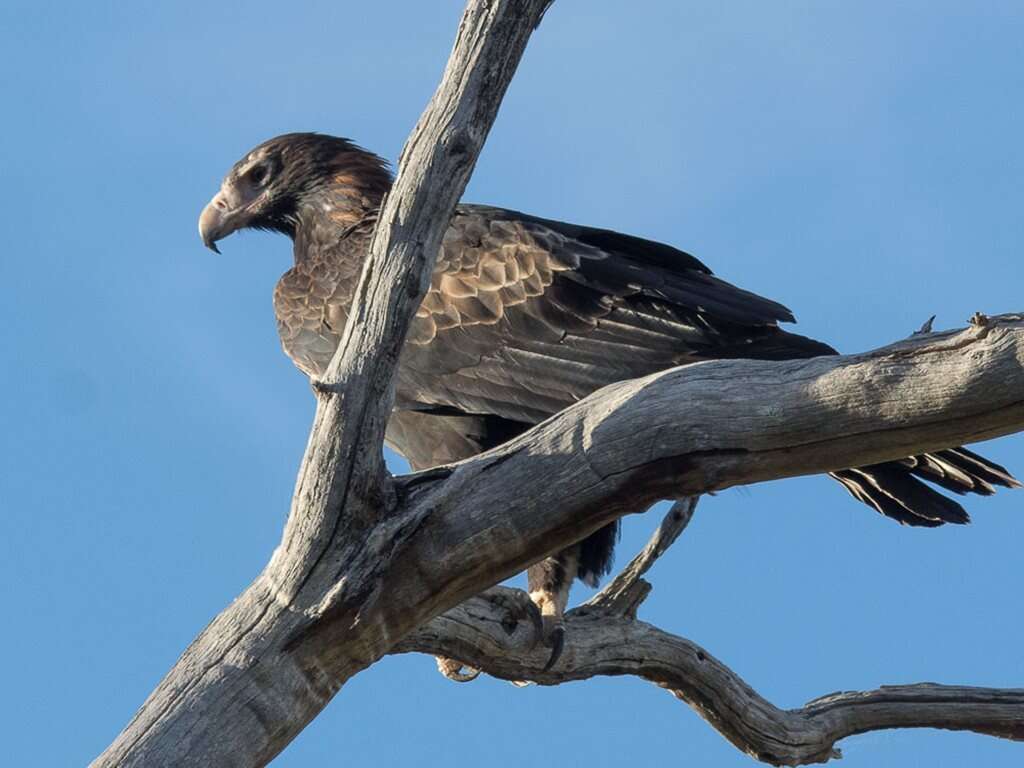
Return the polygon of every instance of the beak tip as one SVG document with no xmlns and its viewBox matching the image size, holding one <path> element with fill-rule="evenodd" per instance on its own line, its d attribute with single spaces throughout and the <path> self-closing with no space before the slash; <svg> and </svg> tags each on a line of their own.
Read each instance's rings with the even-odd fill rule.
<svg viewBox="0 0 1024 768">
<path fill-rule="evenodd" d="M 221 199 L 221 193 L 218 193 L 202 211 L 198 221 L 198 233 L 204 245 L 214 253 L 221 254 L 216 243 L 232 232 L 238 227 L 231 225 L 232 216 Z"/>
</svg>

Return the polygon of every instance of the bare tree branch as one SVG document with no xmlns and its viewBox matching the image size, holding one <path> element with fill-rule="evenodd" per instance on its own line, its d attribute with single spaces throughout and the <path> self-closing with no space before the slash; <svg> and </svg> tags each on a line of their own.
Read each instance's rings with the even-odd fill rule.
<svg viewBox="0 0 1024 768">
<path fill-rule="evenodd" d="M 637 609 L 650 592 L 651 586 L 641 578 L 677 539 L 690 522 L 695 511 L 699 497 L 693 496 L 682 499 L 674 503 L 642 551 L 596 595 L 584 604 L 583 608 L 590 608 L 624 616 L 635 617 Z"/>
<path fill-rule="evenodd" d="M 592 514 L 622 500 L 621 482 L 630 486 L 623 509 L 641 507 L 648 499 L 643 489 L 674 475 L 678 488 L 699 493 L 757 477 L 761 461 L 783 476 L 886 460 L 1020 429 L 1024 420 L 1024 328 L 1020 314 L 991 319 L 977 314 L 966 331 L 922 336 L 868 354 L 796 364 L 716 363 L 677 371 L 682 377 L 670 382 L 660 375 L 606 389 L 544 426 L 508 445 L 457 466 L 447 483 L 477 464 L 488 473 L 486 486 L 473 485 L 472 504 L 488 506 L 490 488 L 500 488 L 505 499 L 536 498 L 550 488 L 558 489 L 538 506 L 555 535 L 574 522 L 560 516 L 571 505 L 583 514 L 577 532 L 592 523 Z M 830 696 L 793 711 L 780 710 L 759 696 L 729 669 L 692 643 L 630 618 L 648 591 L 639 577 L 673 533 L 672 512 L 650 544 L 591 604 L 570 613 L 567 628 L 568 644 L 558 665 L 545 672 L 546 653 L 534 647 L 534 631 L 523 618 L 525 594 L 495 588 L 436 618 L 395 647 L 395 652 L 416 651 L 441 655 L 500 678 L 550 685 L 601 675 L 635 674 L 666 688 L 690 704 L 738 747 L 767 763 L 799 765 L 836 757 L 835 742 L 855 733 L 894 727 L 940 727 L 1024 739 L 1024 691 L 969 688 L 928 684 Z M 529 517 L 530 511 L 506 503 L 505 512 L 515 521 Z M 644 425 L 656 425 L 657 444 L 653 446 Z M 436 472 L 422 482 L 440 482 Z M 685 468 L 675 475 L 674 461 Z M 584 442 L 579 431 L 590 428 Z"/>
<path fill-rule="evenodd" d="M 1016 314 L 960 331 L 920 336 L 871 353 L 786 362 L 716 361 L 673 370 L 607 387 L 507 444 L 456 465 L 399 479 L 398 484 L 410 514 L 422 509 L 421 528 L 414 542 L 401 549 L 401 570 L 415 570 L 420 588 L 417 599 L 434 607 L 438 588 L 447 591 L 448 608 L 622 515 L 640 511 L 659 498 L 706 493 L 741 484 L 881 462 L 1018 431 L 1024 428 L 1024 323 Z"/>
<path fill-rule="evenodd" d="M 601 676 L 638 676 L 666 689 L 697 712 L 735 746 L 757 760 L 774 765 L 807 765 L 843 756 L 835 743 L 849 736 L 883 729 L 928 727 L 970 731 L 1015 740 L 1024 740 L 1024 689 L 1002 689 L 939 685 L 932 683 L 882 687 L 873 691 L 833 693 L 819 698 L 798 709 L 784 710 L 768 702 L 734 672 L 695 643 L 636 620 L 636 611 L 652 589 L 641 577 L 672 544 L 691 520 L 698 499 L 689 496 L 672 506 L 644 549 L 596 596 L 567 615 L 567 645 L 555 669 L 546 670 L 547 651 L 534 645 L 534 629 L 520 619 L 529 614 L 530 600 L 524 592 L 503 587 L 494 587 L 434 619 L 400 642 L 391 653 L 445 653 L 443 675 L 457 682 L 470 682 L 482 672 L 520 684 L 554 685 Z"/>
<path fill-rule="evenodd" d="M 191 645 L 95 766 L 263 765 L 289 743 L 353 675 L 370 665 L 426 621 L 621 515 L 641 510 L 658 498 L 692 496 L 733 485 L 870 463 L 1024 429 L 1024 323 L 1018 318 L 979 318 L 965 333 L 924 336 L 866 355 L 777 363 L 734 361 L 699 364 L 607 388 L 495 451 L 452 466 L 393 480 L 384 470 L 380 447 L 391 406 L 394 369 L 412 313 L 422 297 L 440 240 L 528 39 L 550 0 L 470 0 L 443 81 L 402 154 L 398 178 L 384 205 L 344 336 L 324 379 L 317 383 L 318 408 L 281 543 L 263 572 Z M 603 621 L 603 643 L 647 643 L 653 660 L 669 639 L 637 622 L 596 610 L 572 621 Z M 506 595 L 501 631 L 518 642 L 534 630 L 516 617 L 516 598 Z M 723 673 L 722 701 L 743 702 L 744 685 Z M 438 647 L 438 655 L 471 659 L 472 647 L 452 649 Z M 610 646 L 592 657 L 612 665 Z M 704 691 L 686 692 L 702 707 Z"/>
<path fill-rule="evenodd" d="M 412 628 L 394 614 L 362 622 L 330 659 L 286 651 L 301 625 L 318 616 L 350 617 L 379 597 L 372 586 L 376 560 L 411 530 L 385 521 L 396 501 L 380 457 L 384 427 L 391 408 L 394 366 L 412 315 L 424 293 L 443 232 L 466 183 L 530 35 L 551 0 L 469 0 L 443 80 L 402 153 L 396 183 L 385 202 L 346 330 L 324 380 L 316 385 L 322 392 L 283 538 L 270 563 L 250 587 L 197 638 L 112 745 L 93 763 L 99 766 L 161 765 L 262 765 L 269 761 L 324 707 L 344 680 L 385 653 L 392 640 Z"/>
<path fill-rule="evenodd" d="M 394 653 L 415 652 L 444 655 L 499 678 L 550 685 L 602 676 L 635 675 L 668 690 L 695 710 L 733 744 L 757 760 L 775 765 L 801 765 L 824 762 L 842 755 L 834 744 L 847 736 L 883 729 L 927 727 L 969 731 L 1016 740 L 1024 740 L 1024 689 L 996 689 L 928 684 L 883 687 L 873 691 L 835 693 L 815 700 L 798 709 L 785 710 L 772 705 L 721 662 L 695 643 L 634 619 L 602 611 L 575 611 L 567 619 L 566 647 L 556 667 L 545 672 L 546 652 L 531 646 L 531 629 L 509 622 L 509 607 L 526 598 L 508 594 L 517 591 L 496 587 L 435 618 L 397 645 Z"/>
<path fill-rule="evenodd" d="M 596 612 L 635 618 L 637 609 L 650 593 L 651 585 L 641 578 L 677 539 L 691 520 L 699 497 L 688 497 L 673 504 L 643 549 L 599 592 L 571 613 L 578 614 Z M 527 595 L 513 591 L 491 591 L 488 599 L 501 604 L 506 612 L 502 621 L 510 633 L 519 619 L 527 618 L 533 625 L 535 642 L 542 632 L 539 612 Z M 453 682 L 469 682 L 477 678 L 482 670 L 471 667 L 459 660 L 445 657 L 437 657 L 438 672 Z M 516 684 L 526 684 L 526 681 L 514 680 Z"/>
</svg>

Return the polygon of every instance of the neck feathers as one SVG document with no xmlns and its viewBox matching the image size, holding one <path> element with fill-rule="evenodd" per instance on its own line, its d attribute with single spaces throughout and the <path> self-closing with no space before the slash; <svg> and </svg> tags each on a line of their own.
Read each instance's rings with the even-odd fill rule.
<svg viewBox="0 0 1024 768">
<path fill-rule="evenodd" d="M 372 230 L 372 220 L 392 183 L 392 178 L 385 161 L 376 155 L 360 150 L 339 152 L 329 160 L 328 170 L 321 175 L 321 181 L 306 193 L 297 211 L 297 225 L 293 234 L 296 263 L 316 256 L 337 259 L 339 246 L 347 252 L 354 248 L 361 252 L 365 246 L 356 235 L 368 235 Z M 356 225 L 369 223 L 369 227 Z"/>
<path fill-rule="evenodd" d="M 352 226 L 377 209 L 392 183 L 392 178 L 385 161 L 376 155 L 360 150 L 341 152 L 330 161 L 329 168 L 316 188 L 307 193 L 298 213 L 299 229 L 329 229 L 336 228 L 339 232 Z"/>
</svg>

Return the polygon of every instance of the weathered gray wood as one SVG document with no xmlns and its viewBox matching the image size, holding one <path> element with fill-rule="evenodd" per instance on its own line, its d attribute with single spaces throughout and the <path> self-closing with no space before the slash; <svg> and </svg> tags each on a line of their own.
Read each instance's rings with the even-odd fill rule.
<svg viewBox="0 0 1024 768">
<path fill-rule="evenodd" d="M 1017 431 L 1024 427 L 1024 322 L 1017 316 L 994 318 L 960 332 L 922 336 L 872 353 L 797 362 L 720 361 L 683 368 L 605 389 L 507 445 L 454 466 L 397 479 L 388 516 L 371 526 L 341 530 L 339 540 L 360 551 L 337 565 L 336 582 L 322 581 L 305 601 L 285 600 L 266 573 L 199 638 L 140 714 L 161 722 L 184 723 L 183 741 L 211 728 L 220 738 L 199 745 L 217 758 L 207 764 L 257 765 L 217 751 L 241 725 L 267 738 L 283 732 L 290 738 L 345 681 L 418 626 L 550 552 L 584 536 L 613 516 L 638 510 L 654 498 L 680 490 L 691 495 L 736 484 L 857 465 Z M 573 667 L 577 658 L 621 658 L 623 646 L 641 649 L 643 659 L 657 660 L 682 647 L 663 633 L 595 613 L 578 619 L 602 623 L 598 634 L 579 633 L 581 647 L 571 646 L 549 677 L 524 674 L 518 657 L 502 644 L 487 659 L 475 657 L 473 646 L 424 645 L 419 633 L 417 649 L 465 661 L 503 677 L 555 682 L 570 668 L 583 677 L 611 667 Z M 1002 725 L 967 708 L 931 712 L 932 722 L 1001 735 L 1017 735 L 1021 710 L 995 710 Z M 530 622 L 510 622 L 507 614 L 499 625 L 526 655 L 536 640 Z M 197 754 L 193 741 L 185 751 L 128 752 L 141 763 L 159 753 L 163 765 Z M 688 699 L 728 734 L 700 689 Z M 746 689 L 723 672 L 722 702 Z M 912 722 L 909 706 L 884 722 Z M 206 705 L 201 718 L 177 702 Z M 612 673 L 654 674 L 628 665 Z M 292 515 L 302 515 L 301 499 Z"/>
<path fill-rule="evenodd" d="M 674 503 L 650 538 L 645 547 L 612 579 L 592 598 L 573 611 L 574 616 L 597 612 L 605 614 L 635 618 L 637 610 L 650 593 L 651 585 L 642 578 L 650 568 L 672 545 L 689 524 L 696 508 L 699 497 L 687 497 Z M 496 589 L 487 598 L 503 606 L 504 613 L 500 618 L 509 634 L 514 630 L 514 624 L 526 619 L 532 620 L 535 626 L 530 638 L 537 639 L 541 630 L 541 618 L 537 609 L 532 609 L 527 595 L 513 590 Z M 439 656 L 437 662 L 439 673 L 455 682 L 470 682 L 478 677 L 482 670 L 470 666 L 462 660 Z M 457 607 L 444 617 L 464 615 L 472 619 L 473 615 L 465 612 L 468 603 Z M 415 636 L 399 644 L 402 653 L 415 649 Z M 529 681 L 516 679 L 515 684 L 525 684 Z M 531 649 L 537 644 L 531 642 Z"/>
<path fill-rule="evenodd" d="M 555 685 L 600 676 L 638 676 L 666 689 L 691 707 L 739 749 L 757 760 L 775 765 L 807 765 L 843 756 L 836 743 L 849 736 L 882 729 L 924 727 L 964 730 L 1016 740 L 1024 740 L 1024 689 L 1001 689 L 929 684 L 886 686 L 873 691 L 832 693 L 795 710 L 781 710 L 759 695 L 733 671 L 695 643 L 636 620 L 636 612 L 652 588 L 642 577 L 667 550 L 691 521 L 698 499 L 689 496 L 673 505 L 643 550 L 600 592 L 567 616 L 567 645 L 557 666 L 545 670 L 549 650 L 535 644 L 535 631 L 528 620 L 529 596 L 518 590 L 495 586 L 426 623 L 392 648 L 392 653 L 439 653 L 439 672 L 455 682 L 470 682 L 484 672 L 517 684 Z"/>
<path fill-rule="evenodd" d="M 582 609 L 596 609 L 621 615 L 635 617 L 637 609 L 650 592 L 650 585 L 641 578 L 678 538 L 690 523 L 698 502 L 698 497 L 694 496 L 676 501 L 669 510 L 643 550 L 634 557 L 629 564 L 595 595 L 583 605 Z"/>
<path fill-rule="evenodd" d="M 1024 328 L 1020 318 L 981 322 L 963 333 L 927 336 L 867 355 L 784 363 L 716 362 L 610 387 L 496 451 L 444 469 L 393 480 L 382 467 L 380 450 L 391 399 L 393 369 L 412 313 L 422 295 L 444 225 L 463 189 L 523 49 L 549 0 L 470 0 L 443 81 L 402 154 L 396 186 L 386 201 L 345 335 L 319 390 L 318 407 L 282 541 L 266 568 L 242 595 L 202 632 L 95 766 L 255 766 L 267 763 L 321 710 L 347 679 L 376 660 L 423 623 L 549 553 L 662 496 L 693 495 L 727 486 L 884 460 L 1024 429 Z M 514 636 L 527 623 L 505 622 Z"/>
<path fill-rule="evenodd" d="M 782 362 L 716 361 L 672 370 L 607 387 L 502 447 L 442 470 L 434 470 L 397 481 L 411 513 L 422 509 L 422 548 L 414 544 L 402 550 L 403 567 L 415 567 L 422 587 L 419 600 L 434 603 L 433 585 L 441 585 L 460 601 L 517 571 L 544 555 L 562 548 L 618 516 L 641 510 L 659 498 L 699 494 L 741 484 L 873 463 L 1011 433 L 1024 428 L 1024 321 L 1014 314 L 957 332 L 920 336 L 871 353 Z"/>
<path fill-rule="evenodd" d="M 369 606 L 381 606 L 376 566 L 409 531 L 386 520 L 396 501 L 380 457 L 384 426 L 391 407 L 393 367 L 413 313 L 424 293 L 442 233 L 463 190 L 528 39 L 550 0 L 469 0 L 443 80 L 402 153 L 397 181 L 383 208 L 346 332 L 321 387 L 327 393 L 320 399 L 282 542 L 256 581 L 197 638 L 112 745 L 93 763 L 98 766 L 261 765 L 269 761 L 325 706 L 344 680 L 382 655 L 394 640 L 414 626 L 394 612 L 374 612 Z M 316 616 L 332 617 L 332 626 L 349 626 L 358 611 L 364 619 L 331 653 L 317 654 L 293 646 L 296 633 Z"/>
<path fill-rule="evenodd" d="M 546 648 L 533 649 L 530 630 L 522 624 L 509 624 L 509 607 L 518 601 L 515 591 L 497 586 L 436 618 L 397 645 L 394 651 L 440 654 L 502 679 L 552 685 L 600 676 L 636 675 L 666 689 L 690 706 L 738 748 L 758 760 L 775 765 L 807 765 L 842 756 L 834 744 L 848 736 L 881 729 L 923 727 L 963 730 L 1024 741 L 1024 689 L 995 689 L 929 684 L 883 687 L 872 691 L 835 693 L 812 701 L 800 709 L 782 710 L 764 699 L 723 663 L 695 643 L 626 616 L 596 610 L 576 611 L 568 615 L 566 646 L 556 668 L 545 672 Z"/>
</svg>

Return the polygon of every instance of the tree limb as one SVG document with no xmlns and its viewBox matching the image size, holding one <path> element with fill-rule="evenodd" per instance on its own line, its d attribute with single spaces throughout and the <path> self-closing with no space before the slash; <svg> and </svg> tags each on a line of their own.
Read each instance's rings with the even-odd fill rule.
<svg viewBox="0 0 1024 768">
<path fill-rule="evenodd" d="M 967 731 L 1024 741 L 1024 689 L 1002 689 L 939 685 L 932 683 L 883 687 L 865 692 L 839 692 L 820 697 L 797 709 L 785 710 L 770 704 L 733 671 L 695 643 L 635 619 L 636 611 L 652 589 L 641 577 L 688 526 L 698 499 L 689 496 L 673 505 L 643 550 L 596 596 L 566 616 L 567 644 L 555 669 L 546 669 L 547 650 L 537 648 L 530 624 L 521 621 L 531 602 L 523 591 L 495 586 L 428 622 L 395 646 L 391 653 L 442 654 L 448 668 L 439 668 L 443 675 L 457 682 L 470 682 L 482 672 L 520 684 L 556 685 L 601 676 L 636 676 L 662 687 L 686 703 L 740 750 L 760 761 L 774 765 L 794 766 L 826 762 L 843 756 L 835 743 L 849 736 L 882 729 L 928 727 Z"/>
<path fill-rule="evenodd" d="M 882 687 L 872 691 L 835 693 L 810 702 L 800 709 L 782 710 L 764 699 L 735 673 L 697 644 L 640 621 L 604 611 L 574 611 L 567 617 L 566 647 L 554 669 L 545 671 L 546 651 L 532 648 L 529 628 L 508 625 L 509 607 L 519 600 L 508 588 L 497 587 L 430 621 L 396 646 L 394 653 L 415 652 L 443 655 L 502 679 L 552 685 L 600 676 L 635 675 L 666 689 L 691 707 L 738 748 L 758 760 L 775 765 L 806 765 L 842 756 L 834 744 L 847 736 L 883 729 L 927 727 L 969 731 L 1016 740 L 1024 740 L 1024 689 L 997 689 L 927 684 Z"/>
<path fill-rule="evenodd" d="M 600 591 L 585 603 L 583 607 L 635 618 L 637 609 L 650 592 L 651 586 L 641 578 L 677 539 L 690 522 L 695 511 L 699 497 L 694 496 L 681 499 L 673 504 L 643 550 L 634 557 L 631 562 Z"/>
<path fill-rule="evenodd" d="M 98 766 L 173 765 L 263 765 L 271 759 L 324 707 L 346 679 L 384 654 L 392 641 L 414 627 L 395 614 L 364 619 L 329 658 L 291 650 L 295 637 L 317 617 L 329 616 L 347 626 L 366 605 L 379 604 L 374 575 L 381 556 L 417 527 L 415 521 L 388 522 L 396 500 L 380 454 L 384 429 L 392 405 L 394 366 L 412 315 L 425 292 L 443 231 L 463 190 L 532 30 L 552 0 L 469 0 L 443 79 L 402 153 L 397 180 L 384 203 L 344 336 L 319 389 L 318 407 L 281 544 L 254 583 L 197 638 L 111 746 L 93 764 Z"/>
<path fill-rule="evenodd" d="M 607 388 L 495 451 L 446 468 L 392 480 L 382 466 L 381 443 L 391 405 L 394 368 L 412 314 L 424 292 L 440 240 L 525 46 L 549 0 L 470 0 L 443 81 L 402 153 L 396 184 L 385 202 L 345 333 L 319 390 L 317 411 L 281 544 L 258 578 L 200 634 L 95 766 L 263 765 L 288 744 L 348 680 L 429 619 L 624 514 L 639 511 L 657 498 L 696 495 L 732 485 L 871 463 L 1019 430 L 1024 424 L 1024 331 L 1020 318 L 980 319 L 969 332 L 925 336 L 867 355 L 775 363 L 732 361 L 696 365 Z"/>
<path fill-rule="evenodd" d="M 422 510 L 420 534 L 399 552 L 390 589 L 396 589 L 412 571 L 419 586 L 412 604 L 437 606 L 438 589 L 445 592 L 445 610 L 625 514 L 641 511 L 659 498 L 696 495 L 748 483 L 876 463 L 1015 432 L 1024 428 L 1024 323 L 1019 315 L 1009 315 L 960 331 L 919 336 L 870 353 L 781 362 L 716 361 L 679 368 L 607 387 L 503 446 L 453 466 L 397 479 L 409 515 Z"/>
<path fill-rule="evenodd" d="M 651 585 L 641 578 L 677 539 L 691 521 L 699 497 L 688 497 L 674 503 L 650 538 L 646 546 L 599 592 L 572 613 L 579 614 L 594 612 L 635 618 L 637 609 L 650 593 Z M 530 619 L 534 629 L 534 646 L 542 630 L 540 613 L 526 594 L 512 590 L 490 592 L 489 600 L 500 604 L 507 610 L 502 622 L 510 634 L 521 619 Z M 460 660 L 437 656 L 438 671 L 452 682 L 469 682 L 476 679 L 482 670 L 470 667 Z M 514 680 L 516 684 L 527 684 L 523 681 Z"/>
</svg>

